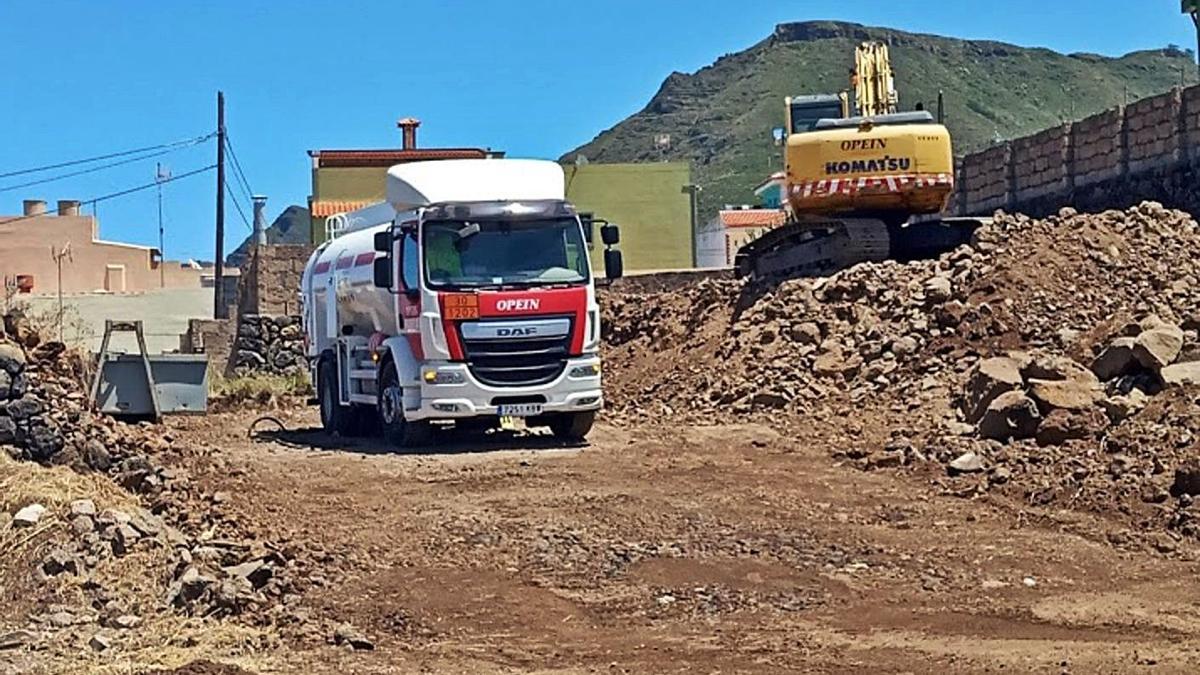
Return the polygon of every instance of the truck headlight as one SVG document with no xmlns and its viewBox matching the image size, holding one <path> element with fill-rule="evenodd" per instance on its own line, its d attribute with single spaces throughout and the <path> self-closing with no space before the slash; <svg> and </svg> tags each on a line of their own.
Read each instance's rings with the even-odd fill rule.
<svg viewBox="0 0 1200 675">
<path fill-rule="evenodd" d="M 589 365 L 573 367 L 570 371 L 569 376 L 573 378 L 581 378 L 596 377 L 600 375 L 601 367 L 599 363 Z"/>
<path fill-rule="evenodd" d="M 465 380 L 464 374 L 459 370 L 442 370 L 430 368 L 423 370 L 422 378 L 426 384 L 462 384 Z"/>
</svg>

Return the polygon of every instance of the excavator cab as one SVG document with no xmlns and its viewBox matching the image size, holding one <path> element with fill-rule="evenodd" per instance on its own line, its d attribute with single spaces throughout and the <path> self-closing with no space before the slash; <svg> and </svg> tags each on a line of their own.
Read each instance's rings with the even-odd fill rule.
<svg viewBox="0 0 1200 675">
<path fill-rule="evenodd" d="M 827 119 L 840 119 L 848 116 L 848 100 L 845 94 L 836 94 L 832 95 L 810 95 L 791 97 L 786 98 L 786 112 L 787 122 L 786 131 L 787 135 L 804 133 L 812 131 L 820 120 Z"/>
</svg>

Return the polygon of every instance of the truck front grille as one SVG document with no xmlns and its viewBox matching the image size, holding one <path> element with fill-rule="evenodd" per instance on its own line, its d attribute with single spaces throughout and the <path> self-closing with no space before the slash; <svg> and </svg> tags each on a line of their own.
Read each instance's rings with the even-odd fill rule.
<svg viewBox="0 0 1200 675">
<path fill-rule="evenodd" d="M 530 386 L 548 383 L 559 377 L 565 368 L 569 352 L 571 332 L 564 336 L 493 339 L 467 339 L 459 333 L 463 345 L 468 368 L 476 379 L 491 386 Z"/>
</svg>

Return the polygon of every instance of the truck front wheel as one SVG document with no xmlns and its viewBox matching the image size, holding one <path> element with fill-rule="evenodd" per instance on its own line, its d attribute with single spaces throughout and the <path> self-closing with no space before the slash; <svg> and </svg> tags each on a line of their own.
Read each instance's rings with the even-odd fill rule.
<svg viewBox="0 0 1200 675">
<path fill-rule="evenodd" d="M 383 364 L 383 372 L 380 381 L 378 407 L 380 425 L 387 440 L 401 448 L 410 448 L 428 444 L 432 438 L 432 427 L 426 422 L 405 420 L 403 402 L 403 389 L 400 384 L 394 363 L 388 362 Z"/>
<path fill-rule="evenodd" d="M 590 431 L 595 421 L 596 411 L 588 411 L 558 414 L 550 419 L 549 426 L 555 437 L 569 441 L 583 441 Z"/>
</svg>

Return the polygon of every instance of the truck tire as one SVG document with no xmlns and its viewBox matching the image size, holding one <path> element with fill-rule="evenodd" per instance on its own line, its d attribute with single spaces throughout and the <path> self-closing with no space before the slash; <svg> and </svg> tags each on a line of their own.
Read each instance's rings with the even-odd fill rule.
<svg viewBox="0 0 1200 675">
<path fill-rule="evenodd" d="M 596 414 L 595 410 L 570 413 L 563 413 L 550 419 L 549 426 L 554 436 L 560 439 L 570 441 L 580 441 L 584 440 L 594 424 Z"/>
<path fill-rule="evenodd" d="M 342 406 L 339 402 L 339 379 L 337 375 L 336 361 L 331 357 L 326 357 L 321 360 L 318 370 L 318 394 L 322 426 L 327 433 L 348 437 L 358 434 L 358 412 L 354 407 Z"/>
<path fill-rule="evenodd" d="M 380 381 L 378 409 L 379 424 L 384 436 L 388 441 L 401 448 L 411 448 L 429 444 L 432 439 L 432 428 L 429 423 L 421 421 L 412 421 L 405 419 L 403 407 L 403 392 L 394 364 L 390 361 L 384 363 Z"/>
</svg>

